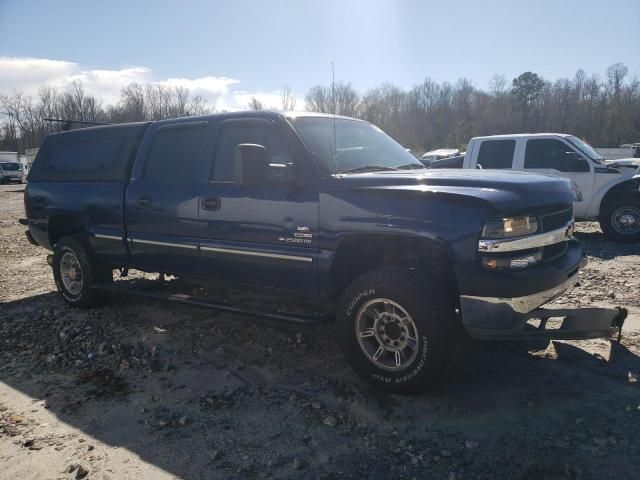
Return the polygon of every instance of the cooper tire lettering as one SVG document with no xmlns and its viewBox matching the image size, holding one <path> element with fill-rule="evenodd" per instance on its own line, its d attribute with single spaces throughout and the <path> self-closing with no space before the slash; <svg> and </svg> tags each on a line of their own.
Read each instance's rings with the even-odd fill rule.
<svg viewBox="0 0 640 480">
<path fill-rule="evenodd" d="M 366 296 L 373 295 L 375 294 L 375 289 L 370 289 L 365 291 L 364 291 L 355 296 L 349 305 L 346 312 L 348 316 L 351 316 L 353 309 L 357 303 L 359 303 L 360 300 Z"/>
</svg>

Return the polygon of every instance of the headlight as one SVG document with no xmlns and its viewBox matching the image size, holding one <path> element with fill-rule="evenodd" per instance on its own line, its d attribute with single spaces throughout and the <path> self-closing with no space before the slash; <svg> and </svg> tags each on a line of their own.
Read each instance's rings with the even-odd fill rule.
<svg viewBox="0 0 640 480">
<path fill-rule="evenodd" d="M 482 238 L 489 239 L 495 239 L 517 237 L 528 235 L 537 232 L 538 228 L 537 218 L 534 216 L 521 216 L 517 217 L 509 217 L 490 220 L 485 223 L 482 232 Z"/>
</svg>

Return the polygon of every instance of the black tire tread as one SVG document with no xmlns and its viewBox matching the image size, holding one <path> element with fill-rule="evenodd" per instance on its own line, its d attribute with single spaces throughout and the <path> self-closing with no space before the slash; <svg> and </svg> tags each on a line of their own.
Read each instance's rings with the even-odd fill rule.
<svg viewBox="0 0 640 480">
<path fill-rule="evenodd" d="M 96 262 L 90 253 L 88 243 L 84 238 L 67 236 L 59 240 L 54 247 L 53 268 L 54 279 L 58 289 L 66 303 L 74 307 L 86 309 L 99 305 L 104 302 L 105 296 L 104 292 L 91 288 L 94 284 L 107 283 L 112 281 L 112 271 L 109 266 Z M 60 278 L 59 265 L 60 260 L 64 252 L 69 250 L 73 251 L 81 265 L 83 277 L 83 289 L 77 297 L 72 297 L 65 291 Z"/>
<path fill-rule="evenodd" d="M 437 382 L 449 372 L 453 366 L 460 350 L 461 337 L 457 325 L 454 308 L 451 302 L 451 295 L 426 276 L 415 270 L 411 270 L 405 267 L 390 266 L 375 269 L 364 273 L 351 282 L 344 291 L 338 304 L 338 327 L 341 333 L 340 338 L 345 355 L 358 374 L 378 387 L 394 393 L 411 394 L 420 392 Z M 356 350 L 347 338 L 354 326 L 346 313 L 349 304 L 357 294 L 369 288 L 373 285 L 384 285 L 402 296 L 413 297 L 414 302 L 425 312 L 430 312 L 429 321 L 433 330 L 438 333 L 440 344 L 435 346 L 437 354 L 429 361 L 429 367 L 422 370 L 420 374 L 405 383 L 395 383 L 389 384 L 373 381 L 357 367 L 358 363 L 354 357 L 361 357 L 367 362 L 356 343 Z"/>
<path fill-rule="evenodd" d="M 612 198 L 605 203 L 601 208 L 601 212 L 599 218 L 599 222 L 602 230 L 606 237 L 611 240 L 618 243 L 631 243 L 640 242 L 640 233 L 632 235 L 624 235 L 617 232 L 611 223 L 611 216 L 616 209 L 625 205 L 633 205 L 640 208 L 640 196 L 633 197 L 624 195 Z"/>
</svg>

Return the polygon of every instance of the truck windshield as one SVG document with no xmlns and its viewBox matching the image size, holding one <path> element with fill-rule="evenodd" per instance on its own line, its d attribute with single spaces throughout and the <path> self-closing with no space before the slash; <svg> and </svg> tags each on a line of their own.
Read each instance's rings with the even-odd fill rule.
<svg viewBox="0 0 640 480">
<path fill-rule="evenodd" d="M 22 169 L 22 165 L 18 163 L 0 163 L 0 168 L 1 168 L 5 171 L 21 171 Z"/>
<path fill-rule="evenodd" d="M 355 120 L 337 119 L 322 117 L 299 117 L 292 119 L 292 123 L 311 152 L 326 169 L 333 174 L 381 170 L 389 170 L 417 168 L 423 168 L 422 164 L 412 155 L 394 140 L 377 127 L 369 123 Z"/>
<path fill-rule="evenodd" d="M 577 137 L 573 136 L 567 137 L 570 142 L 591 159 L 600 162 L 605 159 L 592 147 L 588 144 Z"/>
</svg>

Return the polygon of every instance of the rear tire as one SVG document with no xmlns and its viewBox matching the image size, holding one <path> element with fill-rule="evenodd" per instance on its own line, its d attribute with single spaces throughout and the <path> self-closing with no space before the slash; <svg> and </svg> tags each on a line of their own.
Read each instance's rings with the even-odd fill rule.
<svg viewBox="0 0 640 480">
<path fill-rule="evenodd" d="M 338 304 L 338 328 L 342 349 L 352 368 L 364 379 L 375 386 L 392 393 L 409 394 L 424 391 L 445 375 L 453 365 L 459 352 L 460 338 L 456 324 L 457 319 L 451 297 L 437 285 L 416 272 L 402 267 L 383 267 L 365 273 L 353 281 L 344 291 Z"/>
<path fill-rule="evenodd" d="M 611 240 L 620 243 L 627 243 L 640 242 L 640 197 L 625 196 L 611 199 L 604 204 L 601 210 L 599 221 L 601 228 L 606 236 Z"/>
<path fill-rule="evenodd" d="M 67 304 L 80 308 L 90 308 L 99 304 L 104 298 L 104 293 L 91 288 L 97 284 L 111 282 L 113 278 L 110 266 L 98 263 L 92 257 L 87 246 L 78 239 L 71 237 L 63 237 L 55 246 L 52 264 L 54 279 L 58 290 Z"/>
</svg>

